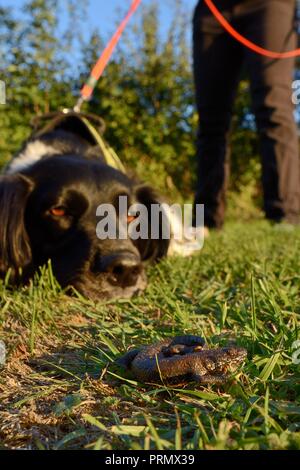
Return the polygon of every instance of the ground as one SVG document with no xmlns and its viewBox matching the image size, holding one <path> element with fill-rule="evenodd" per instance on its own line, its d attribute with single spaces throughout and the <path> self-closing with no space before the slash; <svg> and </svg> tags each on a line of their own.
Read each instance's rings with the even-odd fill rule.
<svg viewBox="0 0 300 470">
<path fill-rule="evenodd" d="M 188 259 L 168 259 L 149 269 L 149 287 L 143 295 L 133 300 L 95 304 L 78 296 L 70 299 L 60 290 L 48 269 L 28 287 L 12 291 L 3 283 L 0 287 L 0 337 L 6 344 L 8 352 L 6 365 L 0 370 L 0 448 L 53 449 L 300 449 L 300 367 L 297 363 L 298 354 L 294 342 L 299 338 L 300 316 L 300 229 L 290 231 L 284 227 L 273 227 L 262 221 L 253 223 L 229 224 L 222 233 L 213 234 L 200 254 Z M 201 334 L 212 347 L 234 341 L 248 350 L 248 358 L 245 364 L 226 385 L 202 387 L 193 383 L 172 388 L 162 385 L 147 385 L 138 383 L 112 364 L 113 360 L 130 346 L 154 342 L 159 339 L 183 333 Z"/>
</svg>

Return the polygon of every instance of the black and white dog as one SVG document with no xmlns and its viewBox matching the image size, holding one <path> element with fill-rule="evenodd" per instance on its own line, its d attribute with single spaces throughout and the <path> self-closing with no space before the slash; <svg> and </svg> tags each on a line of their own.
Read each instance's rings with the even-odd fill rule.
<svg viewBox="0 0 300 470">
<path fill-rule="evenodd" d="M 77 133 L 58 125 L 53 129 L 37 137 L 31 138 L 13 159 L 0 179 L 0 277 L 9 276 L 12 283 L 25 283 L 46 263 L 51 260 L 53 272 L 62 287 L 72 286 L 86 297 L 94 299 L 116 298 L 121 297 L 128 298 L 146 287 L 144 264 L 147 260 L 156 260 L 167 254 L 169 241 L 164 239 L 152 240 L 111 239 L 101 240 L 96 236 L 96 209 L 101 204 L 117 204 L 119 196 L 127 196 L 128 205 L 138 202 L 148 207 L 159 202 L 152 188 L 137 183 L 121 172 L 106 164 L 98 147 Z"/>
</svg>

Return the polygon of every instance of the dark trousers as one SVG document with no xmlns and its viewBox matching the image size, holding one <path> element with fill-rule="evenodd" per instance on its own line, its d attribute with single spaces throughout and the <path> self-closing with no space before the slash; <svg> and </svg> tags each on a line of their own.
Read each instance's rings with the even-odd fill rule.
<svg viewBox="0 0 300 470">
<path fill-rule="evenodd" d="M 252 103 L 260 140 L 262 167 L 262 179 L 264 195 L 264 210 L 267 218 L 276 221 L 284 219 L 292 223 L 298 222 L 300 206 L 300 170 L 298 150 L 298 136 L 293 111 L 291 82 L 295 63 L 293 59 L 276 60 L 265 58 L 250 51 L 230 37 L 216 21 L 204 3 L 200 1 L 195 9 L 193 34 L 194 56 L 194 71 L 196 90 L 196 98 L 199 115 L 199 129 L 197 143 L 198 171 L 198 181 L 195 202 L 205 205 L 205 224 L 209 227 L 221 227 L 224 219 L 226 185 L 229 171 L 228 150 L 228 139 L 233 106 L 242 67 L 246 66 L 250 79 Z M 284 51 L 296 48 L 295 17 L 295 0 L 214 0 L 216 4 L 230 22 L 240 33 L 253 42 L 271 51 Z"/>
</svg>

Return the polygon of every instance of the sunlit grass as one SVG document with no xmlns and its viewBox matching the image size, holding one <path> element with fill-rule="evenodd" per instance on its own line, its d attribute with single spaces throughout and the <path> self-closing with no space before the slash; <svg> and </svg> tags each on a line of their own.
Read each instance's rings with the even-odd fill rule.
<svg viewBox="0 0 300 470">
<path fill-rule="evenodd" d="M 262 222 L 250 224 L 230 224 L 222 233 L 212 234 L 201 254 L 188 259 L 168 259 L 149 269 L 149 286 L 144 295 L 132 300 L 96 304 L 80 297 L 67 297 L 58 286 L 49 267 L 28 287 L 11 291 L 4 282 L 1 286 L 0 333 L 8 348 L 8 361 L 0 373 L 0 446 L 45 449 L 87 448 L 92 449 L 300 449 L 300 366 L 292 363 L 293 343 L 299 338 L 300 312 L 300 230 L 285 233 Z M 161 384 L 151 386 L 139 383 L 113 364 L 114 359 L 130 346 L 152 343 L 162 338 L 184 333 L 201 334 L 210 346 L 224 345 L 234 341 L 248 350 L 248 360 L 231 381 L 223 386 L 201 387 L 191 383 L 174 388 Z"/>
</svg>

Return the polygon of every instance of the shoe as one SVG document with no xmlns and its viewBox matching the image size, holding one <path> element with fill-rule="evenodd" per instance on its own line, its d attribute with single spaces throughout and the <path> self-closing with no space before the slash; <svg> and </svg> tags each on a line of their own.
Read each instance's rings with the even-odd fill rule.
<svg viewBox="0 0 300 470">
<path fill-rule="evenodd" d="M 299 219 L 297 218 L 298 219 L 283 218 L 283 219 L 276 221 L 270 221 L 273 227 L 276 231 L 284 233 L 288 233 L 292 232 L 300 226 Z"/>
<path fill-rule="evenodd" d="M 274 224 L 273 229 L 278 232 L 283 233 L 290 233 L 294 231 L 297 227 L 297 225 L 285 222 L 282 222 Z"/>
<path fill-rule="evenodd" d="M 177 256 L 188 257 L 198 252 L 203 248 L 204 240 L 209 237 L 209 231 L 208 227 L 189 227 L 185 234 L 180 238 L 176 238 L 172 237 L 170 243 L 168 252 L 168 256 Z"/>
</svg>

